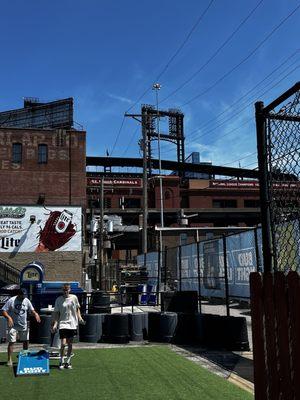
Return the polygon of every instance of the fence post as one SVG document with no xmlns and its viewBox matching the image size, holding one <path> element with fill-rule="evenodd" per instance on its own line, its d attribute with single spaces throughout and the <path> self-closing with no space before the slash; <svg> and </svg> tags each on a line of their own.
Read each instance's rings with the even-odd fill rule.
<svg viewBox="0 0 300 400">
<path fill-rule="evenodd" d="M 262 268 L 260 266 L 260 260 L 259 249 L 258 242 L 257 227 L 255 227 L 254 230 L 255 249 L 256 259 L 256 272 L 261 272 L 262 270 Z"/>
<path fill-rule="evenodd" d="M 167 246 L 165 246 L 164 259 L 164 270 L 165 274 L 164 279 L 164 288 L 166 291 L 167 283 Z"/>
<path fill-rule="evenodd" d="M 160 282 L 161 266 L 161 257 L 162 257 L 160 249 L 158 251 L 158 263 L 157 282 L 156 299 L 157 306 L 159 306 L 159 298 L 160 286 Z"/>
<path fill-rule="evenodd" d="M 261 203 L 262 238 L 263 248 L 263 267 L 264 272 L 272 272 L 272 252 L 271 229 L 270 204 L 268 182 L 268 153 L 267 148 L 266 125 L 266 117 L 264 111 L 264 102 L 255 102 L 256 118 L 257 142 L 259 174 L 260 197 Z"/>
<path fill-rule="evenodd" d="M 179 251 L 178 255 L 179 257 L 179 291 L 181 291 L 182 287 L 182 258 L 181 260 L 182 254 L 182 249 L 180 244 L 178 249 Z"/>
<path fill-rule="evenodd" d="M 197 248 L 197 265 L 198 289 L 198 294 L 199 306 L 199 310 L 200 314 L 202 312 L 201 295 L 201 284 L 200 267 L 200 244 L 198 240 L 197 240 L 196 244 Z"/>
<path fill-rule="evenodd" d="M 229 316 L 230 316 L 229 297 L 228 275 L 227 260 L 227 254 L 226 241 L 226 237 L 227 236 L 223 235 L 223 254 L 224 264 L 225 282 L 225 292 L 226 310 L 226 315 Z"/>
</svg>

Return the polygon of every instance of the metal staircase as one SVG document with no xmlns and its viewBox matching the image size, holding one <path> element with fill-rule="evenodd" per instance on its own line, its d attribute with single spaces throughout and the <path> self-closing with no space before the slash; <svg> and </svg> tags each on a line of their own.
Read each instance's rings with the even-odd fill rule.
<svg viewBox="0 0 300 400">
<path fill-rule="evenodd" d="M 0 286 L 8 284 L 19 284 L 19 281 L 20 271 L 16 268 L 9 264 L 5 261 L 0 259 Z"/>
</svg>

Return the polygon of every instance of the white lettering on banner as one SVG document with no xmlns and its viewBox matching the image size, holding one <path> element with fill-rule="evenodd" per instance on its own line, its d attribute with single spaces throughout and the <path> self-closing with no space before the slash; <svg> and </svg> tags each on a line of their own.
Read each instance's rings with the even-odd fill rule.
<svg viewBox="0 0 300 400">
<path fill-rule="evenodd" d="M 189 264 L 189 259 L 187 258 L 183 259 L 182 258 L 181 265 L 181 269 L 182 267 L 181 274 L 182 278 L 190 277 L 189 276 L 189 269 L 188 271 Z"/>
<path fill-rule="evenodd" d="M 34 374 L 45 373 L 46 371 L 47 370 L 41 367 L 24 367 L 23 370 L 20 371 L 21 374 Z"/>
<path fill-rule="evenodd" d="M 122 186 L 135 187 L 142 187 L 142 180 L 138 178 L 136 179 L 103 179 L 104 186 L 105 185 L 118 187 L 116 186 L 124 187 Z M 88 185 L 91 186 L 96 185 L 100 185 L 101 183 L 101 178 L 88 178 Z"/>
<path fill-rule="evenodd" d="M 244 282 L 247 284 L 249 284 L 250 273 L 253 272 L 255 272 L 255 267 L 240 267 L 236 268 L 237 277 L 237 281 L 240 282 Z"/>
<path fill-rule="evenodd" d="M 257 182 L 251 182 L 233 181 L 211 181 L 210 185 L 213 187 L 239 187 L 243 188 L 247 187 L 252 188 L 257 188 L 259 187 L 259 183 Z"/>
<path fill-rule="evenodd" d="M 255 181 L 251 182 L 241 181 L 211 181 L 210 184 L 211 187 L 230 188 L 234 187 L 237 188 L 259 188 L 259 183 Z M 274 183 L 272 187 L 279 188 L 291 188 L 289 189 L 297 188 L 300 186 L 300 182 L 291 182 Z"/>
<path fill-rule="evenodd" d="M 239 265 L 244 267 L 251 266 L 253 265 L 253 261 L 252 252 L 248 251 L 250 252 L 246 252 L 238 254 L 238 257 Z"/>
</svg>

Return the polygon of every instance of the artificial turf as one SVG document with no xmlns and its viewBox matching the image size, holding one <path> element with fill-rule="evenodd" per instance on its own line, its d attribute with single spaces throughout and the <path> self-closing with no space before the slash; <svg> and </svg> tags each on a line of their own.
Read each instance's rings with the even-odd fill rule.
<svg viewBox="0 0 300 400">
<path fill-rule="evenodd" d="M 76 350 L 72 363 L 74 370 L 58 370 L 58 360 L 51 361 L 50 376 L 20 377 L 15 378 L 13 370 L 5 365 L 5 354 L 1 353 L 0 374 L 0 394 L 1 400 L 21 399 L 40 400 L 80 399 L 89 400 L 97 399 L 104 400 L 138 400 L 186 400 L 240 400 L 254 399 L 252 395 L 177 354 L 165 346 L 155 346 L 151 347 L 131 347 L 104 349 L 82 350 Z"/>
</svg>

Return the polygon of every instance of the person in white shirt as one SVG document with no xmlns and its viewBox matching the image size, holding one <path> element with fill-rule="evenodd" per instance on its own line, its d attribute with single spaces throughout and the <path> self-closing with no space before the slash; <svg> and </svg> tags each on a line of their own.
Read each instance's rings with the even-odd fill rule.
<svg viewBox="0 0 300 400">
<path fill-rule="evenodd" d="M 77 333 L 78 323 L 84 323 L 80 311 L 80 305 L 78 299 L 76 295 L 70 294 L 70 284 L 66 283 L 62 286 L 63 295 L 58 297 L 55 302 L 52 324 L 51 323 L 52 332 L 55 332 L 58 328 L 59 332 L 59 336 L 61 340 L 60 356 L 60 360 L 59 369 L 67 368 L 72 370 L 71 359 L 73 340 Z M 67 357 L 65 363 L 65 348 L 67 344 Z"/>
<path fill-rule="evenodd" d="M 3 316 L 7 319 L 8 329 L 7 339 L 8 341 L 8 347 L 7 351 L 8 357 L 7 365 L 11 367 L 13 366 L 12 358 L 14 343 L 19 339 L 23 344 L 23 350 L 27 350 L 29 343 L 29 330 L 27 322 L 27 315 L 28 311 L 33 314 L 37 322 L 40 323 L 40 318 L 38 314 L 34 309 L 32 304 L 28 298 L 26 298 L 27 293 L 26 289 L 20 288 L 18 292 L 17 296 L 14 296 L 9 299 L 2 308 L 2 312 Z"/>
</svg>

